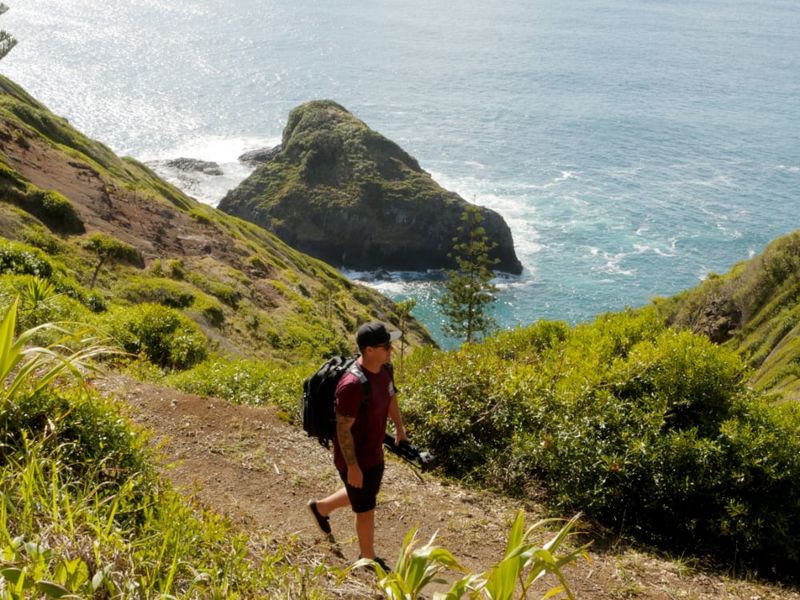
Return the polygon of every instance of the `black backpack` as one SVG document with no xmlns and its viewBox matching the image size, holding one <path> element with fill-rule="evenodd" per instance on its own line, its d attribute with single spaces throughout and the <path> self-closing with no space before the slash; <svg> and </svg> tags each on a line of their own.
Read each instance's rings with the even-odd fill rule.
<svg viewBox="0 0 800 600">
<path fill-rule="evenodd" d="M 353 372 L 365 386 L 365 402 L 369 394 L 368 381 L 357 364 L 355 357 L 334 356 L 321 365 L 318 370 L 304 381 L 301 402 L 301 409 L 303 417 L 303 428 L 310 437 L 316 437 L 320 443 L 327 448 L 336 434 L 335 401 L 335 393 L 338 382 L 344 374 L 349 371 Z"/>
<path fill-rule="evenodd" d="M 362 402 L 362 410 L 369 398 L 369 382 L 356 361 L 356 357 L 334 356 L 321 365 L 318 370 L 304 381 L 301 402 L 301 410 L 303 417 L 303 428 L 310 437 L 316 437 L 320 443 L 328 449 L 330 441 L 336 436 L 335 395 L 337 385 L 342 376 L 349 371 L 358 377 L 364 387 L 364 398 Z M 393 381 L 393 369 L 391 364 L 386 364 Z"/>
</svg>

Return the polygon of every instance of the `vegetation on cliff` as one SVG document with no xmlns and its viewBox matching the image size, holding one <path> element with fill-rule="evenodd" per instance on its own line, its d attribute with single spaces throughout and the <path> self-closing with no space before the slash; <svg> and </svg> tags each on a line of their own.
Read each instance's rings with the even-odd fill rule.
<svg viewBox="0 0 800 600">
<path fill-rule="evenodd" d="M 546 322 L 500 334 L 480 344 L 468 345 L 456 352 L 418 351 L 407 361 L 403 387 L 409 428 L 415 440 L 432 448 L 442 461 L 442 468 L 452 476 L 553 503 L 562 511 L 579 509 L 623 535 L 662 545 L 680 554 L 713 555 L 718 562 L 783 578 L 794 577 L 800 563 L 800 407 L 794 403 L 772 404 L 747 386 L 747 367 L 733 351 L 715 345 L 702 336 L 669 328 L 653 307 L 643 310 L 609 315 L 573 328 L 558 322 Z"/>
<path fill-rule="evenodd" d="M 455 266 L 448 255 L 463 212 L 468 204 L 456 194 L 443 189 L 422 169 L 413 157 L 332 101 L 313 101 L 295 108 L 289 115 L 280 150 L 220 202 L 220 209 L 252 221 L 273 232 L 290 245 L 337 266 L 368 269 L 422 270 Z M 481 208 L 487 235 L 498 246 L 491 252 L 499 270 L 514 273 L 521 273 L 521 265 L 516 256 L 510 231 L 503 219 L 493 211 Z"/>
<path fill-rule="evenodd" d="M 701 285 L 665 300 L 660 305 L 670 323 L 706 335 L 711 339 L 739 352 L 754 371 L 750 379 L 751 384 L 757 389 L 775 393 L 782 399 L 800 400 L 800 230 L 782 237 L 769 244 L 761 254 L 737 265 L 726 275 L 711 274 Z"/>
<path fill-rule="evenodd" d="M 260 228 L 196 202 L 132 159 L 121 159 L 103 145 L 85 137 L 13 83 L 0 76 L 0 236 L 16 242 L 3 244 L 4 272 L 51 277 L 59 293 L 66 293 L 84 307 L 70 317 L 83 320 L 82 310 L 96 313 L 101 321 L 116 308 L 146 303 L 160 304 L 196 322 L 209 353 L 271 358 L 300 362 L 326 354 L 351 351 L 352 334 L 358 322 L 375 318 L 398 324 L 401 318 L 392 302 L 372 290 L 348 281 L 326 264 L 299 253 Z M 432 342 L 426 331 L 413 319 L 408 326 L 408 338 L 415 343 Z M 22 283 L 4 287 L 6 304 Z M 125 341 L 126 348 L 139 352 L 142 346 Z M 38 263 L 38 267 L 25 266 L 26 256 Z M 111 330 L 121 335 L 118 325 L 110 322 Z"/>
</svg>

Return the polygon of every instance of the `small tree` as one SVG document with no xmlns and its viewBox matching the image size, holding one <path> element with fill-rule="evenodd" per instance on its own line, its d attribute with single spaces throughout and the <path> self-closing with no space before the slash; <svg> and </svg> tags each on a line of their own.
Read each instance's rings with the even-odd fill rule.
<svg viewBox="0 0 800 600">
<path fill-rule="evenodd" d="M 403 366 L 404 352 L 407 345 L 406 337 L 408 321 L 411 317 L 411 313 L 416 306 L 417 301 L 413 297 L 397 303 L 396 312 L 400 320 L 399 328 L 402 333 L 402 336 L 400 340 L 400 369 L 402 373 Z"/>
<path fill-rule="evenodd" d="M 448 272 L 443 297 L 438 301 L 441 311 L 446 320 L 444 327 L 445 332 L 452 337 L 462 338 L 469 344 L 481 334 L 485 335 L 497 326 L 490 312 L 496 298 L 496 286 L 491 283 L 493 275 L 491 268 L 499 261 L 489 258 L 489 253 L 497 244 L 489 241 L 483 225 L 484 217 L 478 207 L 470 206 L 463 213 L 457 235 L 453 240 L 453 250 L 449 256 L 456 262 L 456 269 Z"/>
<path fill-rule="evenodd" d="M 4 30 L 0 30 L 0 59 L 6 56 L 13 48 L 17 44 L 17 40 L 10 34 Z M 6 12 L 9 8 L 4 4 L 0 2 L 0 15 Z"/>
<path fill-rule="evenodd" d="M 95 267 L 89 288 L 93 288 L 100 270 L 105 263 L 110 260 L 120 260 L 140 267 L 142 260 L 137 249 L 132 246 L 107 235 L 101 233 L 97 233 L 90 236 L 85 244 L 86 248 L 90 250 L 96 254 L 99 260 Z"/>
</svg>

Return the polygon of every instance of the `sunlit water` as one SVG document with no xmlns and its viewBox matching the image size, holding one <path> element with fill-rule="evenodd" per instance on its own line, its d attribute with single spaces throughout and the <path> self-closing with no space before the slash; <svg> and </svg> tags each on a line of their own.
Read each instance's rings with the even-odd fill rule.
<svg viewBox="0 0 800 600">
<path fill-rule="evenodd" d="M 578 322 L 603 311 L 641 305 L 654 295 L 668 295 L 695 284 L 710 271 L 723 271 L 760 250 L 772 238 L 798 228 L 800 170 L 800 3 L 789 1 L 568 0 L 561 2 L 509 0 L 505 2 L 410 0 L 401 4 L 377 1 L 152 0 L 101 2 L 86 0 L 6 0 L 11 9 L 0 22 L 21 41 L 0 69 L 73 124 L 118 151 L 146 161 L 187 156 L 220 162 L 224 177 L 201 177 L 188 192 L 213 205 L 249 171 L 235 159 L 241 151 L 276 144 L 290 109 L 311 98 L 333 98 L 408 151 L 445 187 L 501 213 L 510 224 L 525 273 L 501 280 L 497 317 L 504 328 L 546 317 Z M 416 314 L 438 334 L 437 283 L 416 274 L 394 274 L 378 282 L 370 275 L 355 273 L 394 298 L 417 297 Z"/>
</svg>

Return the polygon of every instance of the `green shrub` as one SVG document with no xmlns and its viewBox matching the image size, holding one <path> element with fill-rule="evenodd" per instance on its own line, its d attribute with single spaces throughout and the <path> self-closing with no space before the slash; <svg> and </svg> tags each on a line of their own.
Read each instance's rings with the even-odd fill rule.
<svg viewBox="0 0 800 600">
<path fill-rule="evenodd" d="M 33 396 L 24 396 L 9 404 L 0 413 L 0 457 L 8 457 L 25 451 L 27 442 L 47 434 L 47 447 L 59 447 L 60 467 L 71 472 L 71 478 L 79 479 L 86 470 L 97 470 L 97 477 L 120 484 L 135 475 L 153 474 L 145 437 L 132 435 L 129 426 L 112 402 L 96 394 L 91 394 L 80 388 L 58 390 L 49 388 Z"/>
<path fill-rule="evenodd" d="M 201 210 L 197 208 L 193 208 L 189 210 L 189 216 L 193 219 L 200 223 L 207 225 L 211 224 L 212 222 L 208 215 Z"/>
<path fill-rule="evenodd" d="M 185 279 L 186 275 L 183 263 L 180 259 L 173 259 L 168 261 L 165 268 L 168 275 L 174 279 L 181 280 Z"/>
<path fill-rule="evenodd" d="M 269 328 L 266 332 L 266 339 L 275 350 L 288 351 L 298 360 L 317 360 L 339 354 L 353 354 L 353 344 L 336 331 L 331 329 L 327 324 L 317 321 L 314 314 L 295 314 L 287 315 L 282 322 L 279 330 Z"/>
<path fill-rule="evenodd" d="M 277 406 L 287 415 L 296 420 L 299 416 L 299 397 L 303 379 L 315 370 L 316 366 L 310 364 L 302 366 L 290 367 L 264 361 L 242 360 L 234 361 L 214 358 L 197 365 L 190 370 L 170 375 L 167 380 L 169 384 L 191 393 L 224 398 L 239 404 Z"/>
<path fill-rule="evenodd" d="M 47 256 L 40 249 L 18 243 L 0 240 L 0 274 L 8 273 L 21 274 L 28 274 L 49 279 L 53 272 L 53 268 Z"/>
<path fill-rule="evenodd" d="M 221 304 L 212 300 L 206 300 L 199 303 L 196 308 L 200 310 L 200 314 L 205 318 L 206 318 L 211 325 L 218 328 L 222 326 L 225 320 L 225 315 Z"/>
<path fill-rule="evenodd" d="M 51 284 L 49 280 L 43 280 L 30 275 L 6 275 L 0 277 L 0 310 L 5 310 L 16 297 L 20 296 L 22 300 L 18 316 L 20 327 L 24 329 L 48 322 L 85 322 L 90 318 L 90 313 L 86 306 L 65 293 L 58 291 L 58 287 Z M 61 334 L 54 332 L 43 332 L 38 339 L 39 343 L 56 340 Z M 36 296 L 32 291 L 42 286 L 49 286 L 50 291 L 45 295 Z"/>
<path fill-rule="evenodd" d="M 241 294 L 232 286 L 213 280 L 208 279 L 203 281 L 199 285 L 203 290 L 212 295 L 231 307 L 236 308 L 241 299 Z"/>
<path fill-rule="evenodd" d="M 414 403 L 411 422 L 417 425 L 418 440 L 437 455 L 446 471 L 452 475 L 480 479 L 480 471 L 499 455 L 505 452 L 517 430 L 530 428 L 530 405 L 528 401 L 530 390 L 519 382 L 506 379 L 507 372 L 493 356 L 477 352 L 472 348 L 459 352 L 437 352 L 432 358 L 433 368 L 417 370 L 409 364 L 409 370 L 414 372 L 410 386 L 409 401 Z M 406 374 L 401 388 L 404 398 L 408 379 Z M 416 352 L 408 362 L 420 361 Z"/>
<path fill-rule="evenodd" d="M 205 359 L 208 352 L 208 341 L 196 323 L 171 308 L 154 304 L 142 304 L 113 311 L 104 320 L 112 335 L 126 351 L 135 354 L 144 354 L 154 365 L 178 369 L 185 369 Z"/>
<path fill-rule="evenodd" d="M 746 386 L 747 371 L 738 355 L 691 333 L 669 330 L 649 310 L 602 316 L 594 322 L 569 329 L 562 324 L 541 323 L 450 352 L 415 352 L 407 361 L 401 385 L 408 425 L 416 441 L 435 450 L 446 473 L 541 499 L 542 492 L 560 511 L 582 510 L 608 526 L 683 553 L 710 554 L 764 573 L 796 573 L 800 564 L 800 408 L 770 406 Z"/>
<path fill-rule="evenodd" d="M 54 190 L 41 191 L 37 192 L 36 197 L 40 204 L 43 215 L 51 222 L 58 223 L 60 229 L 68 231 L 83 231 L 83 224 L 77 212 L 68 199 L 58 192 Z"/>
<path fill-rule="evenodd" d="M 101 259 L 101 263 L 107 260 L 115 260 L 135 266 L 140 268 L 144 266 L 143 258 L 137 248 L 127 243 L 105 234 L 101 233 L 94 233 L 85 239 L 84 244 L 87 249 L 93 252 Z"/>
<path fill-rule="evenodd" d="M 196 297 L 188 285 L 161 278 L 129 278 L 118 289 L 119 296 L 133 303 L 155 303 L 174 308 L 185 308 L 191 306 Z"/>
<path fill-rule="evenodd" d="M 53 255 L 63 252 L 64 246 L 60 240 L 51 234 L 43 227 L 37 225 L 23 231 L 21 238 L 24 243 L 42 250 L 48 254 Z"/>
</svg>

